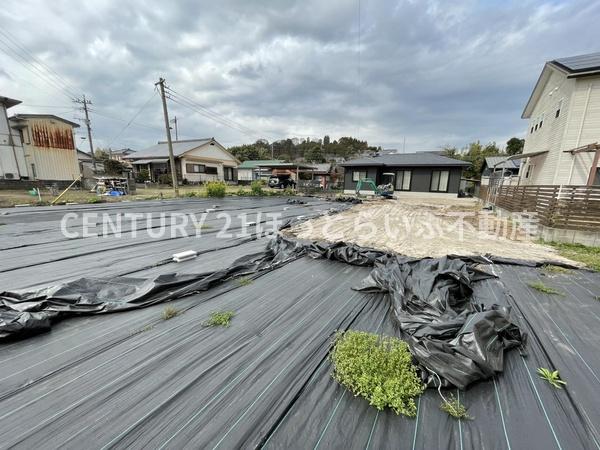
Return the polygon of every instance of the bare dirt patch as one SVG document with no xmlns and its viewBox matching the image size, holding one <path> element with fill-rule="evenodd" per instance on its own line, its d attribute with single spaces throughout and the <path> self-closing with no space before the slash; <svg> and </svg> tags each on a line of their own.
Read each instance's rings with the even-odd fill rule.
<svg viewBox="0 0 600 450">
<path fill-rule="evenodd" d="M 322 217 L 302 223 L 290 229 L 287 233 L 302 239 L 331 241 L 341 241 L 415 257 L 439 257 L 449 254 L 464 255 L 481 255 L 490 254 L 503 257 L 538 261 L 551 260 L 577 264 L 559 255 L 555 249 L 535 243 L 532 236 L 510 220 L 497 218 L 489 212 L 482 211 L 480 202 L 474 199 L 404 199 L 370 201 L 335 215 Z"/>
</svg>

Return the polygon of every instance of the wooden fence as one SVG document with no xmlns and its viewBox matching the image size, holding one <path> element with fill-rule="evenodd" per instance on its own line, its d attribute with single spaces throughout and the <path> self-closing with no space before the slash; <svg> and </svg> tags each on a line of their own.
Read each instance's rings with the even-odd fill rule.
<svg viewBox="0 0 600 450">
<path fill-rule="evenodd" d="M 593 231 L 600 231 L 600 186 L 499 186 L 495 198 L 491 199 L 496 206 L 512 212 L 526 212 L 535 213 L 541 225 L 557 228 Z"/>
</svg>

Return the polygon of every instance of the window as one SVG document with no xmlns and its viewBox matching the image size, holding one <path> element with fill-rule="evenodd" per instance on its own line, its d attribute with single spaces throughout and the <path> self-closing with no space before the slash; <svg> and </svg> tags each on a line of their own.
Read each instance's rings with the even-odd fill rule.
<svg viewBox="0 0 600 450">
<path fill-rule="evenodd" d="M 31 166 L 32 173 L 32 177 L 33 179 L 37 179 L 37 177 L 36 168 L 34 163 L 32 163 Z"/>
<path fill-rule="evenodd" d="M 224 167 L 224 179 L 228 181 L 232 181 L 234 179 L 233 172 L 233 168 L 229 167 Z"/>
<path fill-rule="evenodd" d="M 538 128 L 538 124 L 536 124 L 534 128 L 534 129 L 536 132 Z"/>
<path fill-rule="evenodd" d="M 431 183 L 430 190 L 433 192 L 447 192 L 448 189 L 449 171 L 432 171 Z"/>
<path fill-rule="evenodd" d="M 409 170 L 400 171 L 396 172 L 396 184 L 395 189 L 401 191 L 410 191 L 411 187 L 411 178 L 412 172 Z"/>
<path fill-rule="evenodd" d="M 533 134 L 534 130 L 534 129 L 532 126 L 530 133 Z"/>
<path fill-rule="evenodd" d="M 206 174 L 210 174 L 217 175 L 218 173 L 217 167 L 209 166 L 205 166 L 205 172 Z"/>
<path fill-rule="evenodd" d="M 186 172 L 189 173 L 204 173 L 206 168 L 206 166 L 205 165 L 195 164 L 186 164 Z"/>
<path fill-rule="evenodd" d="M 558 118 L 560 115 L 561 110 L 563 101 L 561 99 L 558 103 L 557 108 L 555 114 L 555 118 Z"/>
<path fill-rule="evenodd" d="M 545 117 L 544 114 L 542 114 L 540 119 L 539 126 L 540 130 L 542 128 L 543 122 Z"/>
<path fill-rule="evenodd" d="M 525 176 L 526 179 L 530 178 L 533 172 L 535 166 L 530 164 L 529 164 L 526 171 Z"/>
<path fill-rule="evenodd" d="M 353 170 L 352 177 L 352 181 L 357 182 L 360 180 L 367 178 L 367 171 L 355 170 Z"/>
</svg>

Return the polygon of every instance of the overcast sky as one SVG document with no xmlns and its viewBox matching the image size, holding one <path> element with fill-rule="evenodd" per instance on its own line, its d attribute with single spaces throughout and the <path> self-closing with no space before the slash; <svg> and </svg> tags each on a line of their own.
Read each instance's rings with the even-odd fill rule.
<svg viewBox="0 0 600 450">
<path fill-rule="evenodd" d="M 263 138 L 270 139 L 353 135 L 385 148 L 402 148 L 405 138 L 407 151 L 433 150 L 449 143 L 460 147 L 473 140 L 496 141 L 502 145 L 512 136 L 523 136 L 527 124 L 519 117 L 545 61 L 566 56 L 600 51 L 597 29 L 600 22 L 600 1 L 413 1 L 273 0 L 165 1 L 143 0 L 96 0 L 87 2 L 60 0 L 3 0 L 0 12 L 0 94 L 24 101 L 9 112 L 52 113 L 71 120 L 81 116 L 68 97 L 85 93 L 93 102 L 91 117 L 95 142 L 99 146 L 142 148 L 165 138 L 160 99 L 153 84 L 163 75 L 182 103 L 189 100 L 227 118 L 228 127 L 170 100 L 169 113 L 179 119 L 179 139 L 214 137 L 227 146 Z M 43 62 L 45 67 L 33 65 L 32 56 Z M 125 126 L 139 112 L 133 124 Z"/>
</svg>

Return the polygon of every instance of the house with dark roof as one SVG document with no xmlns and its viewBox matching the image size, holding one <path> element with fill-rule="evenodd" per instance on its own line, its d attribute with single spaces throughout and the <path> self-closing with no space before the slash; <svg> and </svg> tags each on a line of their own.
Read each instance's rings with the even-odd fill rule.
<svg viewBox="0 0 600 450">
<path fill-rule="evenodd" d="M 339 164 L 345 168 L 344 181 L 344 193 L 354 193 L 359 180 L 367 178 L 373 180 L 376 185 L 387 183 L 392 177 L 396 195 L 405 196 L 457 196 L 459 189 L 462 172 L 465 167 L 469 166 L 468 162 L 463 161 L 428 152 L 419 152 L 415 153 L 407 153 L 382 155 L 352 160 Z M 360 193 L 371 194 L 374 192 L 363 189 Z"/>
<path fill-rule="evenodd" d="M 490 178 L 504 178 L 503 184 L 518 184 L 518 177 L 521 161 L 520 159 L 508 159 L 508 156 L 491 156 L 485 158 L 482 168 L 481 179 L 481 186 L 489 185 Z"/>
<path fill-rule="evenodd" d="M 236 169 L 241 162 L 212 137 L 210 138 L 172 141 L 173 152 L 175 161 L 175 168 L 177 176 L 180 181 L 186 180 L 191 183 L 197 183 L 220 180 L 230 182 L 236 181 Z M 162 141 L 150 147 L 126 155 L 122 158 L 130 162 L 136 175 L 142 170 L 148 170 L 151 181 L 159 181 L 160 176 L 171 173 L 170 169 L 168 145 L 166 141 Z"/>
<path fill-rule="evenodd" d="M 600 52 L 590 54 L 561 58 L 546 62 L 522 114 L 522 118 L 528 120 L 523 155 L 516 155 L 510 159 L 522 159 L 519 175 L 521 184 L 536 185 L 587 185 L 600 184 L 600 177 L 598 173 L 598 161 L 600 157 Z"/>
</svg>

